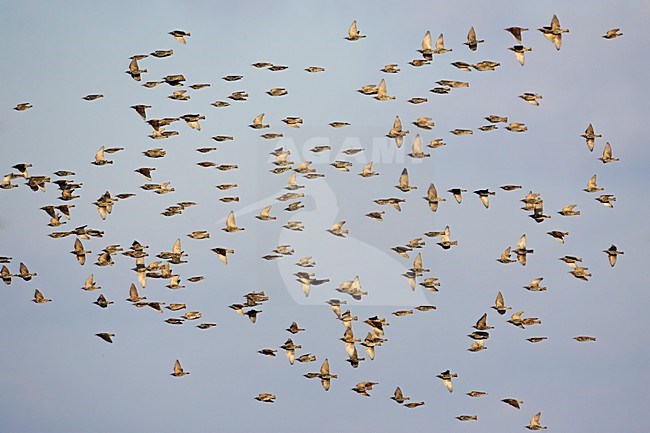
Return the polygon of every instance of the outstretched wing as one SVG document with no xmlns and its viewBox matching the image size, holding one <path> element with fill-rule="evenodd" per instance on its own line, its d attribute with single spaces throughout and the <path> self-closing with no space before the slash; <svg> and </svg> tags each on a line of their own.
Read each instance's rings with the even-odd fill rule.
<svg viewBox="0 0 650 433">
<path fill-rule="evenodd" d="M 105 161 L 104 154 L 104 146 L 101 146 L 98 150 L 95 155 L 95 160 L 98 161 Z"/>
<path fill-rule="evenodd" d="M 226 227 L 229 229 L 234 228 L 236 227 L 235 216 L 233 211 L 230 211 L 226 220 Z"/>
<path fill-rule="evenodd" d="M 430 31 L 427 31 L 423 38 L 421 43 L 423 52 L 424 51 L 428 51 L 432 49 L 432 44 Z"/>
<path fill-rule="evenodd" d="M 436 50 L 440 49 L 444 49 L 444 37 L 442 33 L 441 33 L 437 39 L 435 44 Z"/>
<path fill-rule="evenodd" d="M 519 249 L 525 249 L 526 247 L 526 234 L 522 235 L 516 246 L 518 250 Z"/>
<path fill-rule="evenodd" d="M 172 253 L 175 254 L 181 254 L 181 243 L 180 239 L 177 239 L 174 243 L 172 247 Z"/>
<path fill-rule="evenodd" d="M 351 24 L 348 31 L 348 36 L 351 37 L 356 37 L 359 33 L 357 29 L 357 23 L 355 19 Z"/>
<path fill-rule="evenodd" d="M 257 126 L 262 124 L 265 113 L 262 113 L 253 119 L 253 125 Z"/>
<path fill-rule="evenodd" d="M 559 20 L 556 15 L 553 15 L 551 22 L 551 29 L 554 30 L 558 30 L 560 29 L 560 25 Z"/>
<path fill-rule="evenodd" d="M 323 362 L 320 368 L 320 374 L 323 375 L 328 375 L 330 374 L 329 363 L 327 357 Z"/>
<path fill-rule="evenodd" d="M 408 188 L 409 186 L 409 181 L 408 172 L 406 168 L 404 168 L 399 178 L 399 187 L 402 188 Z"/>
<path fill-rule="evenodd" d="M 419 134 L 416 134 L 416 135 L 412 143 L 412 145 L 411 150 L 413 154 L 417 154 L 422 153 L 422 146 L 421 139 Z"/>
<path fill-rule="evenodd" d="M 385 97 L 387 94 L 386 88 L 386 84 L 384 79 L 382 79 L 379 84 L 377 88 L 377 96 L 380 98 Z"/>
</svg>

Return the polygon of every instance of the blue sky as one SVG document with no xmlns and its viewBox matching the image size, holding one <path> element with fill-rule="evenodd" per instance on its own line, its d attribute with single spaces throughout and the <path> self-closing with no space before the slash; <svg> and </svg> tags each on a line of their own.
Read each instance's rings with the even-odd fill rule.
<svg viewBox="0 0 650 433">
<path fill-rule="evenodd" d="M 197 431 L 307 428 L 317 432 L 341 429 L 433 428 L 448 431 L 521 431 L 538 410 L 550 431 L 643 431 L 649 356 L 643 318 L 648 297 L 642 268 L 648 263 L 648 151 L 645 127 L 649 113 L 647 71 L 649 2 L 470 2 L 462 6 L 439 2 L 331 2 L 326 5 L 302 2 L 159 2 L 155 3 L 69 2 L 64 6 L 39 1 L 7 3 L 0 19 L 6 35 L 0 42 L 6 68 L 0 93 L 4 114 L 0 119 L 3 175 L 17 162 L 32 162 L 31 175 L 52 175 L 55 170 L 72 170 L 83 185 L 70 221 L 56 231 L 84 225 L 105 231 L 105 237 L 83 242 L 93 253 L 83 268 L 71 254 L 74 238 L 50 239 L 44 205 L 59 204 L 55 185 L 34 194 L 18 179 L 19 188 L 0 192 L 0 255 L 12 257 L 11 272 L 22 262 L 39 275 L 29 282 L 17 279 L 3 289 L 0 339 L 5 345 L 0 373 L 0 431 L 31 432 Z M 185 303 L 218 327 L 199 331 L 192 322 L 176 327 L 162 321 L 181 314 L 134 308 L 124 300 L 135 277 L 132 260 L 117 254 L 114 267 L 94 267 L 97 252 L 111 243 L 128 247 L 135 238 L 149 247 L 149 261 L 180 237 L 189 263 L 172 267 L 187 288 L 171 292 L 162 280 L 152 280 L 139 292 L 150 300 Z M 344 330 L 323 300 L 341 298 L 361 321 L 354 323 L 355 336 L 363 339 L 368 329 L 361 320 L 376 315 L 389 321 L 385 342 L 374 359 L 352 370 L 340 340 Z M 458 246 L 444 252 L 428 237 L 422 252 L 425 267 L 442 282 L 439 294 L 409 289 L 402 275 L 412 264 L 389 249 L 448 225 Z M 290 214 L 278 200 L 289 174 L 272 175 L 269 152 L 281 146 L 290 149 L 293 162 L 310 160 L 325 179 L 300 179 L 306 208 Z M 173 48 L 171 58 L 142 60 L 143 82 L 180 72 L 192 83 L 212 83 L 183 102 L 169 99 L 170 86 L 145 89 L 125 74 L 131 55 Z M 151 130 L 129 106 L 149 103 L 149 119 L 201 112 L 206 118 L 200 132 L 176 122 L 179 136 L 155 142 L 147 137 Z M 290 335 L 284 329 L 294 320 L 307 331 L 291 338 L 319 361 L 291 367 L 282 354 L 272 359 L 255 353 L 261 348 L 278 348 Z M 410 67 L 425 32 L 444 33 L 449 52 L 422 68 Z M 297 258 L 310 255 L 316 260 L 315 275 L 332 280 L 304 297 L 293 275 Z M 251 290 L 264 290 L 269 297 L 255 325 L 226 308 Z M 543 323 L 520 331 L 490 309 L 499 290 L 514 310 L 541 319 Z M 526 266 L 498 264 L 494 259 L 525 232 L 533 250 Z M 467 333 L 485 311 L 492 327 L 487 350 L 470 354 Z M 416 132 L 425 142 L 442 137 L 447 144 L 422 162 L 405 156 Z M 527 191 L 539 192 L 550 220 L 537 224 L 518 208 Z M 491 113 L 528 125 L 526 134 L 477 130 Z M 138 194 L 117 204 L 104 222 L 91 203 L 106 191 Z M 176 192 L 159 196 L 138 187 L 147 181 L 132 170 L 155 165 L 154 182 L 170 181 Z M 554 13 L 569 31 L 559 52 L 535 29 L 549 24 Z M 515 41 L 503 28 L 525 26 L 524 44 L 533 48 L 522 68 L 508 49 Z M 592 175 L 618 201 L 608 210 L 582 190 Z M 574 279 L 558 257 L 580 255 L 593 276 L 588 283 Z M 326 357 L 337 377 L 327 393 L 304 373 L 316 370 Z M 357 88 L 384 79 L 395 100 L 380 102 L 355 92 Z M 358 274 L 368 296 L 360 303 L 333 290 Z M 410 133 L 399 151 L 384 137 L 397 114 Z M 79 290 L 91 272 L 113 306 L 103 310 L 92 304 L 99 293 Z M 265 140 L 247 126 L 262 111 L 271 131 L 285 134 L 281 140 Z M 450 62 L 500 61 L 495 72 L 459 72 Z M 441 96 L 428 91 L 441 79 L 468 81 L 471 85 Z M 426 406 L 410 410 L 388 400 L 396 386 Z M 422 199 L 431 181 L 446 200 L 434 215 Z M 101 145 L 126 149 L 108 156 L 115 164 L 99 167 L 89 164 Z M 268 262 L 259 258 L 283 243 L 295 247 L 295 255 Z M 199 203 L 179 216 L 164 218 L 159 212 L 181 200 Z M 209 104 L 245 89 L 251 99 L 220 109 Z M 602 136 L 591 154 L 580 136 L 590 122 Z M 405 166 L 418 189 L 405 194 L 393 188 Z M 435 304 L 438 310 L 399 318 L 389 313 L 423 304 Z M 485 42 L 473 53 L 462 45 L 470 25 Z M 232 234 L 220 231 L 231 208 L 245 231 Z M 374 205 L 373 199 L 406 197 L 402 212 Z M 435 375 L 449 368 L 459 376 L 450 395 Z M 614 243 L 626 253 L 612 269 L 602 251 Z M 379 382 L 367 399 L 348 389 L 363 380 Z M 343 39 L 353 18 L 367 38 L 352 43 Z M 238 165 L 239 170 L 223 172 L 195 165 L 205 160 Z M 497 192 L 487 210 L 471 192 L 483 187 Z M 219 245 L 236 250 L 226 267 L 209 250 Z M 345 219 L 349 237 L 335 238 L 324 230 Z M 598 159 L 607 141 L 620 162 L 603 165 Z M 542 275 L 547 292 L 530 293 L 521 287 Z M 261 60 L 290 67 L 274 73 L 249 66 Z M 168 376 L 177 357 L 191 374 L 180 379 Z M 431 117 L 437 126 L 426 132 L 410 124 L 418 117 Z M 167 157 L 151 161 L 140 153 L 154 147 L 165 147 Z M 263 223 L 253 217 L 269 203 L 277 220 Z M 287 220 L 301 220 L 307 228 L 301 234 L 280 228 Z M 370 159 L 379 175 L 368 180 L 356 175 Z M 543 95 L 537 108 L 516 97 L 526 91 Z M 252 398 L 262 391 L 278 395 L 275 405 L 261 404 Z M 350 173 L 342 173 L 327 164 L 337 159 L 354 162 Z M 29 302 L 36 287 L 54 302 L 39 306 Z M 556 211 L 577 202 L 581 217 L 561 217 Z M 183 46 L 166 33 L 177 28 L 192 33 Z M 469 190 L 459 206 L 446 191 L 454 186 Z M 290 129 L 280 121 L 287 116 L 302 116 L 303 128 Z M 552 229 L 570 232 L 563 246 L 545 234 Z M 525 401 L 520 412 L 499 401 L 508 396 Z M 288 88 L 288 96 L 273 98 L 263 93 L 274 86 Z M 600 35 L 617 26 L 625 36 L 608 42 Z M 185 235 L 194 230 L 209 230 L 209 240 L 192 240 Z M 378 71 L 387 63 L 398 63 L 403 72 L 390 75 Z M 93 336 L 99 331 L 117 334 L 112 346 Z M 329 154 L 315 155 L 307 150 L 322 143 L 333 147 Z M 476 413 L 479 422 L 468 426 L 453 417 Z M 385 209 L 384 222 L 371 221 L 363 214 Z M 239 188 L 221 193 L 214 185 L 238 182 Z M 210 136 L 231 134 L 236 140 L 216 144 Z M 24 112 L 11 110 L 16 104 L 29 101 L 35 108 Z M 594 335 L 596 343 L 576 343 L 575 335 Z M 473 136 L 453 136 L 450 129 L 474 129 Z M 479 400 L 465 396 L 470 389 L 489 392 Z M 91 92 L 106 95 L 93 103 L 80 99 Z M 219 197 L 238 194 L 240 203 L 221 203 Z M 351 146 L 365 149 L 354 157 L 340 153 Z M 203 156 L 193 149 L 209 145 L 219 149 Z M 219 78 L 233 73 L 245 76 L 231 84 Z M 548 341 L 533 345 L 524 338 L 547 335 Z M 327 123 L 346 120 L 351 126 L 334 130 Z M 499 185 L 522 184 L 522 190 L 504 192 Z M 307 74 L 306 66 L 323 66 L 324 73 Z M 428 97 L 426 104 L 407 104 L 411 97 Z M 207 278 L 197 284 L 185 281 L 196 274 Z"/>
</svg>

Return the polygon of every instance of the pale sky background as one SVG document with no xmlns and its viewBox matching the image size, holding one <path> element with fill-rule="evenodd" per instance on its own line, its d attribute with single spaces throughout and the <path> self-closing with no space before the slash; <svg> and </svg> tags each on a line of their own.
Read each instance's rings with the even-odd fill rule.
<svg viewBox="0 0 650 433">
<path fill-rule="evenodd" d="M 531 2 L 273 2 L 161 2 L 2 2 L 3 84 L 0 88 L 0 165 L 5 175 L 15 163 L 32 162 L 31 175 L 51 175 L 56 170 L 72 170 L 83 185 L 70 221 L 55 232 L 84 225 L 105 231 L 105 237 L 83 242 L 93 253 L 82 268 L 71 253 L 74 238 L 50 239 L 43 205 L 59 203 L 55 184 L 36 194 L 24 186 L 0 193 L 0 255 L 12 256 L 11 272 L 23 261 L 37 277 L 2 287 L 0 395 L 0 432 L 59 432 L 294 431 L 431 429 L 437 431 L 521 431 L 538 410 L 549 431 L 646 433 L 650 355 L 644 317 L 649 298 L 643 269 L 649 264 L 648 195 L 648 60 L 650 5 L 647 1 Z M 135 238 L 149 247 L 149 261 L 179 238 L 189 263 L 172 267 L 183 278 L 204 274 L 205 280 L 171 292 L 162 280 L 150 280 L 141 294 L 153 301 L 183 302 L 218 327 L 208 330 L 166 324 L 162 320 L 183 314 L 135 308 L 124 300 L 134 279 L 133 260 L 117 254 L 113 267 L 93 266 L 97 253 L 109 243 L 128 247 Z M 387 319 L 386 343 L 356 369 L 349 367 L 341 340 L 344 330 L 323 300 L 342 298 L 360 320 L 353 325 L 356 337 L 363 338 L 369 328 L 361 322 L 374 314 Z M 422 251 L 425 266 L 443 283 L 438 294 L 410 290 L 401 274 L 412 264 L 389 250 L 448 224 L 459 246 L 443 252 L 430 237 Z M 292 150 L 292 161 L 312 160 L 325 179 L 298 181 L 305 186 L 304 210 L 288 214 L 274 198 L 282 193 L 288 174 L 272 175 L 269 152 L 281 145 Z M 166 84 L 147 90 L 125 74 L 131 55 L 173 48 L 172 57 L 142 59 L 143 82 L 182 72 L 189 83 L 212 83 L 183 102 L 165 98 L 174 90 Z M 129 106 L 149 103 L 149 119 L 201 112 L 206 118 L 199 133 L 180 122 L 170 127 L 181 135 L 162 141 L 149 140 L 150 129 Z M 256 354 L 257 349 L 279 347 L 290 335 L 284 329 L 294 320 L 307 331 L 291 338 L 319 361 L 291 366 L 280 351 L 275 359 Z M 421 69 L 409 66 L 425 32 L 444 33 L 449 52 Z M 301 270 L 292 263 L 306 255 L 314 256 L 316 276 L 332 279 L 305 299 L 291 274 Z M 226 308 L 251 290 L 264 290 L 270 298 L 254 325 Z M 489 308 L 500 290 L 508 304 L 543 322 L 520 331 Z M 495 258 L 525 232 L 534 251 L 525 267 L 495 263 Z M 422 162 L 403 157 L 417 131 L 425 142 L 442 137 L 447 145 Z M 520 209 L 520 199 L 530 190 L 541 193 L 549 220 L 537 225 Z M 489 113 L 527 124 L 526 134 L 477 131 Z M 471 327 L 485 311 L 492 329 L 485 352 L 469 353 Z M 528 27 L 523 43 L 532 48 L 522 69 L 507 48 L 514 45 L 506 26 Z M 554 13 L 569 31 L 559 52 L 535 29 L 548 25 Z M 134 169 L 154 165 L 154 182 L 170 181 L 176 192 L 160 196 L 138 188 L 146 182 Z M 104 222 L 91 203 L 106 191 L 138 195 L 118 203 Z M 400 152 L 390 153 L 384 137 L 397 114 L 410 132 Z M 607 209 L 582 190 L 594 173 L 600 186 L 618 197 L 613 209 Z M 574 279 L 558 257 L 580 255 L 593 276 L 588 283 Z M 383 77 L 395 101 L 379 102 L 354 91 Z M 360 303 L 333 290 L 357 274 L 369 295 Z M 336 378 L 329 392 L 302 374 L 317 370 L 326 357 Z M 500 61 L 496 72 L 459 72 L 450 62 Z M 100 293 L 79 290 L 90 273 L 113 305 L 103 311 L 92 303 Z M 89 163 L 101 145 L 126 149 L 109 157 L 115 164 L 97 168 Z M 388 399 L 396 386 L 426 406 L 409 410 Z M 469 81 L 471 86 L 440 95 L 429 92 L 440 79 Z M 446 200 L 433 215 L 422 198 L 431 181 Z M 292 244 L 296 255 L 269 262 L 259 259 L 280 244 Z M 188 199 L 200 204 L 171 219 L 159 215 L 166 207 Z M 244 89 L 251 99 L 218 110 L 209 104 Z M 426 303 L 437 305 L 436 311 L 398 318 L 390 312 Z M 405 195 L 393 187 L 405 166 L 418 189 Z M 245 231 L 229 235 L 219 229 L 231 208 Z M 580 136 L 590 122 L 602 136 L 591 154 Z M 402 213 L 373 204 L 374 198 L 406 197 Z M 458 375 L 451 395 L 434 376 L 448 368 Z M 349 391 L 355 382 L 379 381 L 369 399 Z M 473 53 L 462 44 L 471 25 L 485 42 Z M 335 238 L 324 231 L 338 220 L 347 220 L 348 239 Z M 239 165 L 239 170 L 223 172 L 194 165 L 203 160 Z M 486 211 L 472 191 L 482 187 L 497 191 Z M 343 39 L 353 18 L 367 38 L 352 43 Z M 625 253 L 611 269 L 603 252 L 613 242 Z M 225 267 L 210 250 L 217 245 L 236 249 Z M 532 294 L 521 287 L 541 275 L 549 291 Z M 598 159 L 607 140 L 620 162 L 604 165 Z M 379 176 L 368 179 L 357 176 L 364 162 L 373 159 Z M 270 128 L 259 132 L 245 126 L 262 111 Z M 435 129 L 424 132 L 409 123 L 419 117 L 433 117 Z M 278 73 L 250 67 L 259 60 L 290 67 Z M 269 203 L 278 221 L 260 222 L 253 216 Z M 338 158 L 354 162 L 351 173 L 343 173 L 326 164 Z M 193 34 L 184 47 L 166 33 L 180 28 Z M 525 91 L 544 95 L 538 108 L 516 97 Z M 454 186 L 469 189 L 460 207 L 446 191 Z M 302 220 L 307 229 L 300 234 L 280 228 L 288 220 Z M 169 376 L 176 357 L 191 374 L 180 379 Z M 577 202 L 581 217 L 563 218 L 556 211 Z M 43 306 L 29 302 L 36 287 L 54 301 Z M 142 150 L 165 147 L 168 156 L 155 160 L 143 157 Z M 304 126 L 294 131 L 280 121 L 287 116 L 302 116 Z M 545 234 L 550 230 L 570 231 L 563 246 Z M 193 230 L 210 230 L 211 240 L 192 240 L 185 235 Z M 278 395 L 273 405 L 252 400 L 261 391 Z M 287 87 L 289 95 L 274 99 L 263 92 L 273 87 Z M 525 401 L 520 412 L 499 401 L 509 396 Z M 608 42 L 600 35 L 618 26 L 625 36 Z M 315 144 L 331 144 L 329 156 L 307 152 Z M 398 63 L 403 72 L 392 75 L 378 71 L 387 63 Z M 385 222 L 370 221 L 364 213 L 385 209 Z M 93 336 L 99 331 L 116 333 L 112 346 Z M 341 149 L 363 147 L 365 152 L 354 157 L 340 156 Z M 261 140 L 260 132 L 283 132 L 283 140 Z M 478 422 L 465 425 L 453 417 L 476 413 Z M 214 185 L 238 182 L 238 189 L 220 193 Z M 453 128 L 475 129 L 474 136 L 452 136 Z M 11 110 L 17 103 L 30 101 L 35 107 L 25 112 Z M 239 194 L 241 203 L 220 203 L 218 197 Z M 596 343 L 576 343 L 576 335 L 595 335 Z M 233 135 L 234 142 L 214 143 L 212 135 Z M 524 189 L 507 193 L 497 187 L 511 182 Z M 465 396 L 470 389 L 489 392 L 479 400 Z M 106 95 L 93 103 L 80 99 L 91 92 Z M 406 99 L 427 96 L 429 103 L 412 106 Z M 220 76 L 240 74 L 245 79 L 228 84 Z M 330 121 L 350 121 L 348 128 L 330 129 Z M 202 156 L 194 148 L 216 146 L 218 151 Z M 547 335 L 548 341 L 533 345 L 524 338 Z M 304 67 L 323 66 L 325 73 L 307 74 Z"/>
</svg>

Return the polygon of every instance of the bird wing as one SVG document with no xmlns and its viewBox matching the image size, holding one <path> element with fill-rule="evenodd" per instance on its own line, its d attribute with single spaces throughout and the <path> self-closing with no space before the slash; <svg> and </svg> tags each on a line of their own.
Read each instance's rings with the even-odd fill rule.
<svg viewBox="0 0 650 433">
<path fill-rule="evenodd" d="M 293 172 L 289 177 L 287 183 L 288 186 L 295 186 L 296 184 L 296 182 L 297 172 Z M 300 167 L 303 163 L 300 163 L 299 166 Z M 304 168 L 306 168 L 305 166 Z"/>
<path fill-rule="evenodd" d="M 265 114 L 266 113 L 262 113 L 253 119 L 253 120 L 252 124 L 256 126 L 261 125 L 262 125 L 263 122 L 263 118 Z"/>
<path fill-rule="evenodd" d="M 139 298 L 139 297 L 136 286 L 132 283 L 130 287 L 129 292 L 130 299 L 135 299 Z"/>
<path fill-rule="evenodd" d="M 226 227 L 230 229 L 235 228 L 236 228 L 235 216 L 233 211 L 231 210 L 226 220 Z"/>
<path fill-rule="evenodd" d="M 422 258 L 421 253 L 417 253 L 419 254 L 415 257 L 413 264 L 413 268 L 416 269 L 422 269 Z"/>
<path fill-rule="evenodd" d="M 226 265 L 228 264 L 227 255 L 227 253 L 225 249 L 217 248 L 215 252 L 216 252 L 218 258 Z"/>
<path fill-rule="evenodd" d="M 269 205 L 261 210 L 259 214 L 261 216 L 269 216 L 269 215 L 272 205 Z"/>
<path fill-rule="evenodd" d="M 429 201 L 435 201 L 439 198 L 438 197 L 437 191 L 433 183 L 431 183 L 429 187 L 427 192 L 427 196 Z"/>
<path fill-rule="evenodd" d="M 428 51 L 432 49 L 432 44 L 430 31 L 427 31 L 423 38 L 421 43 L 423 52 L 424 51 Z M 438 46 L 437 43 L 436 46 Z"/>
<path fill-rule="evenodd" d="M 597 175 L 593 175 L 589 180 L 587 184 L 587 189 L 596 188 Z"/>
<path fill-rule="evenodd" d="M 181 254 L 181 243 L 180 239 L 177 239 L 174 243 L 172 247 L 172 253 L 175 254 Z"/>
<path fill-rule="evenodd" d="M 140 285 L 144 288 L 146 285 L 146 272 L 143 270 L 138 270 L 137 274 L 137 278 Z"/>
<path fill-rule="evenodd" d="M 449 241 L 450 239 L 450 230 L 449 226 L 446 226 L 442 233 L 440 235 L 442 241 Z"/>
<path fill-rule="evenodd" d="M 136 73 L 139 71 L 139 67 L 136 58 L 133 58 L 130 63 L 129 66 L 129 71 L 132 72 Z"/>
<path fill-rule="evenodd" d="M 201 127 L 198 120 L 191 120 L 186 122 L 191 128 L 201 131 Z"/>
<path fill-rule="evenodd" d="M 444 44 L 444 37 L 442 33 L 441 33 L 437 39 L 436 42 L 435 46 L 436 50 L 443 49 L 443 50 L 445 49 Z"/>
<path fill-rule="evenodd" d="M 56 218 L 56 213 L 53 206 L 43 206 L 45 207 L 40 208 L 45 211 L 51 218 Z M 3 180 L 3 184 L 5 184 L 5 180 L 7 180 L 6 184 L 9 184 L 11 180 L 11 174 L 6 176 Z"/>
<path fill-rule="evenodd" d="M 74 248 L 74 252 L 77 254 L 79 254 L 83 252 L 84 250 L 83 246 L 80 240 L 77 238 L 76 240 L 75 238 Z"/>
<path fill-rule="evenodd" d="M 370 161 L 363 167 L 361 174 L 366 175 L 368 175 L 372 173 L 372 165 L 373 163 L 374 162 Z"/>
<path fill-rule="evenodd" d="M 501 292 L 498 292 L 498 294 L 495 301 L 495 306 L 500 307 L 504 307 L 505 305 L 503 296 Z"/>
<path fill-rule="evenodd" d="M 289 152 L 281 152 L 276 155 L 275 156 L 275 163 L 278 165 L 285 165 L 287 162 L 288 157 L 289 159 Z"/>
<path fill-rule="evenodd" d="M 330 374 L 329 363 L 327 357 L 323 362 L 320 368 L 320 374 L 323 375 L 328 375 Z"/>
<path fill-rule="evenodd" d="M 611 268 L 612 266 L 613 268 L 616 263 L 617 258 L 616 254 L 608 254 L 608 260 L 610 264 Z"/>
<path fill-rule="evenodd" d="M 302 171 L 307 170 L 308 170 L 308 168 L 311 163 L 311 161 L 302 161 L 304 162 L 300 162 L 296 168 L 297 169 Z M 296 173 L 294 171 L 288 181 L 288 185 L 296 185 L 295 181 L 296 177 Z"/>
<path fill-rule="evenodd" d="M 553 15 L 551 22 L 551 29 L 554 30 L 558 30 L 560 29 L 560 25 L 559 20 L 556 15 Z"/>
<path fill-rule="evenodd" d="M 475 30 L 473 26 L 472 26 L 469 31 L 467 37 L 467 43 L 470 44 L 476 44 L 477 41 L 476 36 Z"/>
<path fill-rule="evenodd" d="M 522 43 L 521 36 L 521 28 L 517 27 L 515 27 L 508 29 L 508 30 L 516 40 L 518 42 L 521 44 Z"/>
<path fill-rule="evenodd" d="M 285 354 L 287 358 L 291 365 L 293 365 L 295 361 L 295 350 L 293 349 L 285 349 Z"/>
<path fill-rule="evenodd" d="M 354 37 L 358 35 L 359 33 L 357 29 L 357 23 L 355 19 L 351 24 L 348 30 L 348 36 L 350 37 Z"/>
<path fill-rule="evenodd" d="M 407 284 L 408 283 L 411 290 L 415 290 L 416 286 L 416 282 L 415 273 L 411 272 L 409 272 L 405 274 L 404 275 L 407 280 Z"/>
<path fill-rule="evenodd" d="M 361 290 L 360 287 L 360 281 L 359 276 L 355 276 L 350 286 L 353 291 L 357 291 Z"/>
<path fill-rule="evenodd" d="M 354 343 L 347 343 L 346 341 L 345 345 L 345 349 L 347 354 L 350 359 L 354 359 L 357 358 L 357 352 L 356 347 Z"/>
<path fill-rule="evenodd" d="M 604 147 L 602 159 L 611 159 L 612 155 L 612 151 L 611 146 L 608 141 Z"/>
<path fill-rule="evenodd" d="M 375 355 L 375 351 L 374 346 L 367 346 L 366 345 L 365 350 L 371 360 L 374 360 Z"/>
<path fill-rule="evenodd" d="M 416 134 L 416 135 L 412 143 L 411 149 L 411 153 L 416 154 L 422 153 L 422 148 L 421 139 L 419 134 Z"/>
<path fill-rule="evenodd" d="M 145 106 L 137 105 L 139 106 L 135 106 L 135 109 L 138 114 L 145 120 L 146 120 L 146 109 L 143 107 Z"/>
<path fill-rule="evenodd" d="M 321 384 L 326 391 L 328 391 L 330 387 L 331 381 L 328 379 L 322 379 L 321 382 Z"/>
<path fill-rule="evenodd" d="M 559 50 L 561 49 L 562 41 L 562 36 L 560 32 L 559 34 L 555 35 L 549 35 L 553 37 L 551 39 L 556 49 Z"/>
<path fill-rule="evenodd" d="M 515 51 L 515 56 L 520 65 L 523 66 L 525 61 L 525 53 L 522 51 Z"/>
<path fill-rule="evenodd" d="M 521 236 L 521 237 L 517 244 L 517 249 L 526 249 L 526 236 L 525 234 Z"/>
<path fill-rule="evenodd" d="M 409 187 L 409 183 L 408 172 L 406 168 L 404 168 L 399 178 L 399 187 L 402 188 L 407 188 Z"/>
<path fill-rule="evenodd" d="M 526 254 L 519 254 L 518 252 L 517 256 L 517 260 L 523 267 L 524 265 L 525 267 L 527 258 L 526 259 Z"/>
<path fill-rule="evenodd" d="M 104 146 L 101 146 L 98 150 L 95 155 L 95 161 L 105 161 L 104 154 Z"/>
<path fill-rule="evenodd" d="M 541 415 L 541 412 L 539 412 L 533 416 L 530 420 L 529 426 L 531 427 L 535 426 L 539 426 L 539 419 Z"/>
<path fill-rule="evenodd" d="M 310 293 L 311 283 L 309 279 L 300 279 L 299 281 L 301 285 L 301 289 L 305 296 L 308 297 Z"/>
<path fill-rule="evenodd" d="M 387 95 L 386 90 L 386 84 L 384 79 L 382 79 L 379 84 L 377 88 L 377 96 L 381 98 L 381 97 L 385 97 Z"/>
<path fill-rule="evenodd" d="M 397 131 L 401 131 L 402 129 L 402 124 L 400 119 L 397 115 L 393 124 L 393 130 Z"/>
</svg>

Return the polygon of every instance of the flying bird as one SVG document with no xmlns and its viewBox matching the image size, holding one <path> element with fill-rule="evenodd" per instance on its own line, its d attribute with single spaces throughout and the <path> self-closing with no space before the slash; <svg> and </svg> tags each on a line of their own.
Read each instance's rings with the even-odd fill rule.
<svg viewBox="0 0 650 433">
<path fill-rule="evenodd" d="M 495 305 L 490 308 L 492 308 L 496 310 L 500 315 L 505 315 L 506 311 L 511 309 L 513 308 L 505 305 L 503 296 L 501 292 L 498 292 L 498 294 L 495 301 Z"/>
<path fill-rule="evenodd" d="M 357 28 L 357 24 L 356 20 L 354 20 L 349 27 L 347 36 L 344 39 L 351 41 L 355 41 L 366 37 L 366 35 L 362 35 L 358 30 Z"/>
<path fill-rule="evenodd" d="M 387 93 L 386 87 L 386 83 L 384 79 L 382 79 L 377 87 L 377 92 L 376 96 L 373 97 L 376 99 L 382 101 L 395 99 L 395 97 L 393 96 L 389 96 Z"/>
<path fill-rule="evenodd" d="M 592 124 L 589 124 L 585 131 L 585 133 L 581 135 L 586 141 L 587 146 L 590 151 L 593 151 L 595 142 L 595 139 L 603 136 L 600 134 L 596 134 L 595 132 Z"/>
<path fill-rule="evenodd" d="M 171 373 L 172 376 L 176 377 L 180 377 L 191 374 L 188 372 L 184 371 L 179 360 L 177 359 L 174 364 L 173 369 L 173 373 Z"/>
<path fill-rule="evenodd" d="M 530 30 L 526 28 L 514 26 L 512 27 L 506 28 L 505 31 L 508 31 L 513 37 L 520 46 L 522 43 L 522 32 Z"/>
<path fill-rule="evenodd" d="M 452 379 L 457 377 L 457 374 L 453 373 L 452 374 L 449 369 L 435 376 L 442 380 L 442 382 L 445 387 L 450 393 L 453 392 L 453 388 Z"/>
<path fill-rule="evenodd" d="M 617 260 L 617 256 L 620 255 L 624 254 L 624 252 L 617 249 L 616 245 L 612 244 L 608 249 L 603 251 L 603 252 L 607 254 L 609 263 L 610 263 L 611 268 L 615 266 Z"/>
<path fill-rule="evenodd" d="M 530 420 L 529 423 L 530 424 L 526 426 L 527 429 L 532 430 L 538 430 L 545 429 L 548 427 L 543 426 L 539 423 L 540 415 L 541 417 L 541 412 L 539 412 L 533 416 Z"/>
<path fill-rule="evenodd" d="M 484 40 L 481 40 L 477 39 L 476 33 L 474 27 L 472 26 L 469 31 L 467 37 L 467 41 L 463 44 L 468 46 L 468 48 L 472 51 L 476 51 L 478 47 L 478 44 L 483 43 L 484 43 Z"/>
<path fill-rule="evenodd" d="M 110 343 L 114 343 L 113 342 L 112 338 L 116 336 L 114 335 L 116 334 L 112 333 L 101 332 L 101 333 L 94 334 L 106 342 Z"/>
<path fill-rule="evenodd" d="M 567 33 L 570 31 L 567 29 L 562 29 L 560 25 L 559 20 L 556 15 L 553 15 L 550 26 L 545 26 L 538 29 L 550 42 L 552 42 L 556 49 L 556 50 L 560 50 L 562 43 L 562 33 Z"/>
<path fill-rule="evenodd" d="M 34 295 L 34 299 L 32 300 L 33 302 L 38 304 L 50 302 L 52 300 L 50 299 L 46 299 L 38 289 L 36 289 Z"/>
<path fill-rule="evenodd" d="M 168 34 L 172 35 L 177 41 L 185 45 L 186 41 L 185 37 L 188 37 L 192 35 L 188 32 L 187 32 L 180 30 L 174 30 L 168 33 Z"/>
<path fill-rule="evenodd" d="M 607 30 L 605 34 L 602 37 L 609 40 L 609 39 L 613 39 L 618 37 L 623 36 L 623 33 L 620 33 L 620 28 L 612 28 L 614 29 Z"/>
</svg>

